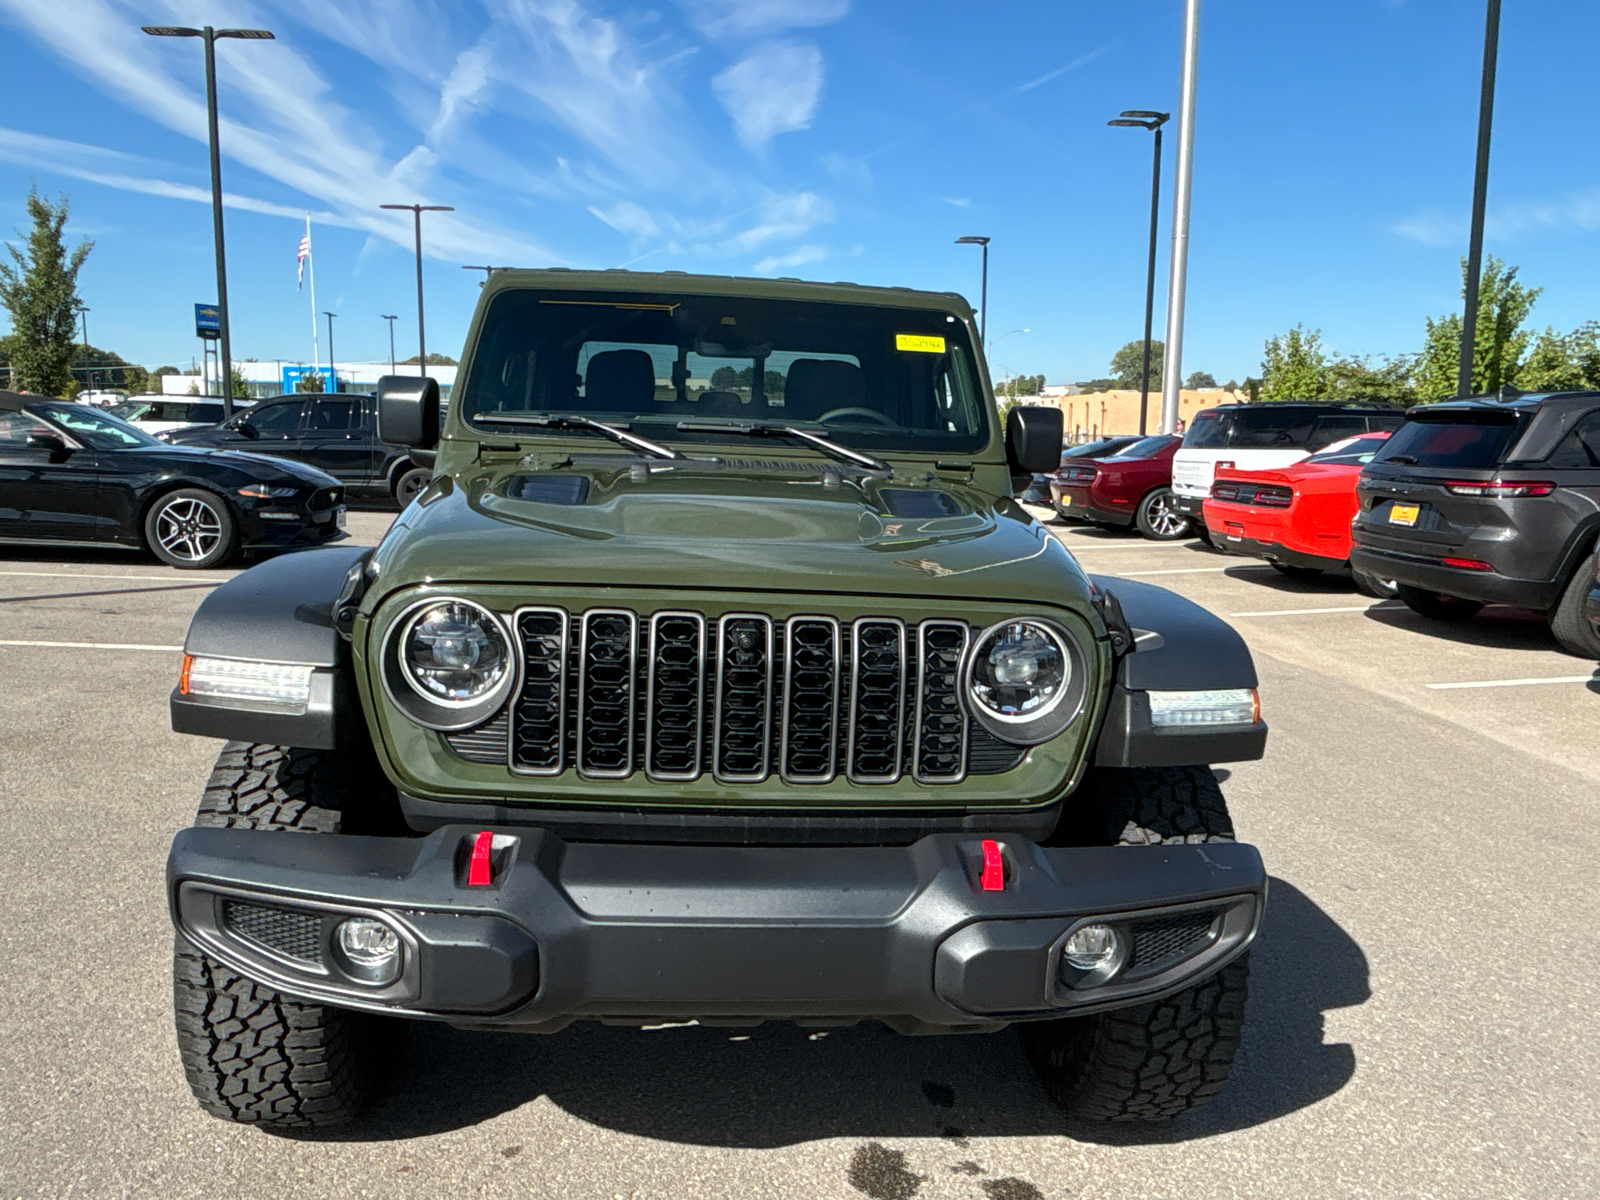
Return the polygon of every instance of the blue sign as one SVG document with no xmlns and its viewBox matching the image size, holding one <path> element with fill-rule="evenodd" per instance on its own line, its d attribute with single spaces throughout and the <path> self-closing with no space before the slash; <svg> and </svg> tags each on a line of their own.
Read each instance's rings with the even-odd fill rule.
<svg viewBox="0 0 1600 1200">
<path fill-rule="evenodd" d="M 323 383 L 323 391 L 334 391 L 334 384 L 331 369 L 327 367 L 314 367 L 302 365 L 282 367 L 281 385 L 283 394 L 293 394 L 299 391 L 301 380 L 307 376 L 320 375 Z"/>
<path fill-rule="evenodd" d="M 196 335 L 201 338 L 211 340 L 220 339 L 220 310 L 216 305 L 206 304 L 195 304 L 195 313 Z"/>
</svg>

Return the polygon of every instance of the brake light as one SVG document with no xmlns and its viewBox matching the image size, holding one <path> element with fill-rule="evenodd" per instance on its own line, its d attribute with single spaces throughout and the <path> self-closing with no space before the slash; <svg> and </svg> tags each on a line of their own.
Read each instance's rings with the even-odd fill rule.
<svg viewBox="0 0 1600 1200">
<path fill-rule="evenodd" d="M 1444 566 L 1459 569 L 1490 572 L 1494 571 L 1492 564 L 1479 560 L 1451 557 L 1445 557 L 1440 560 Z"/>
<path fill-rule="evenodd" d="M 1262 507 L 1287 508 L 1293 504 L 1294 494 L 1291 488 L 1272 485 L 1260 485 L 1245 483 L 1223 482 L 1212 485 L 1211 496 L 1214 500 Z"/>
<path fill-rule="evenodd" d="M 1458 495 L 1497 498 L 1520 498 L 1548 496 L 1556 490 L 1557 485 L 1552 482 L 1445 481 L 1443 485 L 1447 492 Z"/>
</svg>

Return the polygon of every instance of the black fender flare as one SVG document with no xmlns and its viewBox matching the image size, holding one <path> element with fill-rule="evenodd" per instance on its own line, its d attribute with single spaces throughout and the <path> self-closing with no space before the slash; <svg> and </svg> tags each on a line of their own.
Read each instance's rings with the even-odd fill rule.
<svg viewBox="0 0 1600 1200">
<path fill-rule="evenodd" d="M 312 667 L 310 699 L 304 712 L 286 712 L 244 702 L 182 694 L 182 684 L 169 697 L 174 731 L 213 737 L 327 750 L 346 743 L 358 719 L 347 643 L 335 624 L 335 608 L 352 573 L 361 571 L 373 548 L 337 546 L 281 555 L 246 570 L 209 594 L 194 613 L 184 644 L 184 655 Z"/>
<path fill-rule="evenodd" d="M 1268 726 L 1259 720 L 1251 725 L 1199 730 L 1156 729 L 1151 722 L 1148 692 L 1257 689 L 1258 678 L 1249 648 L 1235 629 L 1202 607 L 1166 589 L 1133 580 L 1104 576 L 1089 576 L 1096 589 L 1114 596 L 1134 637 L 1134 649 L 1118 658 L 1110 700 L 1095 748 L 1095 765 L 1117 767 L 1196 765 L 1260 759 L 1264 755 Z"/>
</svg>

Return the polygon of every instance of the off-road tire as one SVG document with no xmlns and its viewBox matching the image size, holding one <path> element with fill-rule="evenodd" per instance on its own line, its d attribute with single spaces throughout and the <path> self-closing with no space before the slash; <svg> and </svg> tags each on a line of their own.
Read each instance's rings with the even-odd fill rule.
<svg viewBox="0 0 1600 1200">
<path fill-rule="evenodd" d="M 222 1119 L 282 1131 L 336 1126 L 354 1119 L 382 1094 L 393 1072 L 409 1025 L 405 1021 L 298 1001 L 243 976 L 191 946 L 180 934 L 174 947 L 174 1006 L 179 1054 L 193 1094 L 203 1110 Z M 328 752 L 229 741 L 207 783 L 196 825 L 328 834 L 380 828 L 386 818 L 381 806 L 364 795 L 356 774 L 364 760 Z"/>
<path fill-rule="evenodd" d="M 1361 594 L 1376 599 L 1394 599 L 1397 595 L 1397 584 L 1391 579 L 1385 579 L 1362 570 L 1352 568 L 1352 577 L 1357 591 Z"/>
<path fill-rule="evenodd" d="M 1396 584 L 1396 594 L 1412 611 L 1435 620 L 1457 622 L 1469 619 L 1477 614 L 1484 606 L 1483 602 L 1450 596 L 1405 584 Z"/>
<path fill-rule="evenodd" d="M 160 496 L 149 506 L 142 524 L 145 546 L 164 564 L 181 569 L 206 569 L 223 566 L 236 554 L 239 539 L 237 524 L 225 500 L 213 492 L 200 488 L 181 488 Z"/>
<path fill-rule="evenodd" d="M 1555 638 L 1564 650 L 1581 658 L 1600 659 L 1600 639 L 1585 612 L 1585 601 L 1594 583 L 1597 555 L 1591 555 L 1582 560 L 1555 607 L 1549 614 L 1550 628 Z"/>
<path fill-rule="evenodd" d="M 1173 492 L 1168 488 L 1159 488 L 1152 491 L 1141 500 L 1135 515 L 1135 523 L 1139 533 L 1148 539 L 1159 541 L 1172 541 L 1190 537 L 1193 522 L 1175 508 Z"/>
<path fill-rule="evenodd" d="M 1026 1023 L 1020 1027 L 1024 1046 L 1049 1097 L 1072 1117 L 1087 1120 L 1136 1121 L 1172 1119 L 1208 1104 L 1224 1087 L 1241 1043 L 1248 984 L 1248 956 L 1242 956 L 1205 980 L 1165 999 L 1092 1016 Z M 1071 803 L 1085 812 L 1065 839 L 1073 844 L 1134 845 L 1234 841 L 1234 830 L 1220 789 L 1209 767 L 1093 769 Z"/>
<path fill-rule="evenodd" d="M 1270 566 L 1278 573 L 1288 579 L 1300 581 L 1308 581 L 1321 578 L 1324 573 L 1320 568 L 1301 566 L 1276 562 L 1270 562 Z"/>
<path fill-rule="evenodd" d="M 400 472 L 396 478 L 393 491 L 394 497 L 401 508 L 405 508 L 432 481 L 433 473 L 431 469 L 412 466 Z"/>
</svg>

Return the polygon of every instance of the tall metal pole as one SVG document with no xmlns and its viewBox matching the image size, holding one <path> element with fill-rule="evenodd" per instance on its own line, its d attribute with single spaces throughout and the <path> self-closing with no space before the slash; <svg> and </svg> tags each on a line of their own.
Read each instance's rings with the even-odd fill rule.
<svg viewBox="0 0 1600 1200">
<path fill-rule="evenodd" d="M 981 289 L 980 294 L 980 340 L 984 342 L 985 352 L 987 352 L 987 343 L 986 332 L 988 311 L 987 306 L 987 289 L 988 249 L 989 239 L 985 238 L 982 245 Z"/>
<path fill-rule="evenodd" d="M 82 342 L 84 354 L 87 384 L 87 390 L 94 391 L 94 374 L 91 360 L 89 354 L 89 340 L 87 330 L 87 314 L 90 309 L 81 303 L 76 307 L 82 322 Z"/>
<path fill-rule="evenodd" d="M 232 367 L 228 299 L 225 262 L 223 205 L 220 162 L 218 105 L 217 101 L 215 55 L 215 31 L 210 25 L 203 28 L 206 79 L 212 198 L 219 318 L 219 339 L 221 387 L 225 418 L 232 415 Z"/>
<path fill-rule="evenodd" d="M 1144 323 L 1144 336 L 1139 429 L 1141 437 L 1147 433 L 1147 414 L 1151 372 L 1153 307 L 1158 239 L 1158 213 L 1163 132 L 1159 125 L 1155 128 L 1152 176 L 1152 191 L 1147 272 L 1147 290 Z"/>
<path fill-rule="evenodd" d="M 1476 332 L 1482 264 L 1482 251 L 1496 75 L 1501 0 L 1488 0 L 1481 89 L 1469 250 L 1465 284 L 1465 303 L 1458 377 L 1458 397 L 1473 395 Z"/>
<path fill-rule="evenodd" d="M 426 376 L 427 357 L 425 347 L 425 334 L 423 284 L 421 219 L 421 207 L 414 208 L 415 230 L 416 277 L 417 282 L 419 337 L 419 375 Z"/>
<path fill-rule="evenodd" d="M 395 355 L 394 325 L 397 315 L 380 314 L 380 317 L 388 322 L 390 346 L 390 375 L 396 374 Z"/>
<path fill-rule="evenodd" d="M 1200 0 L 1186 0 L 1183 62 L 1179 116 L 1179 144 L 1176 159 L 1175 201 L 1164 357 L 1161 433 L 1176 433 L 1179 415 L 1192 171 L 1193 142 L 1196 98 Z"/>
<path fill-rule="evenodd" d="M 333 320 L 338 315 L 330 311 L 324 310 L 323 314 L 327 319 L 329 339 L 329 362 L 331 386 L 328 390 L 335 393 L 340 391 L 337 375 L 336 363 L 334 349 Z"/>
</svg>

